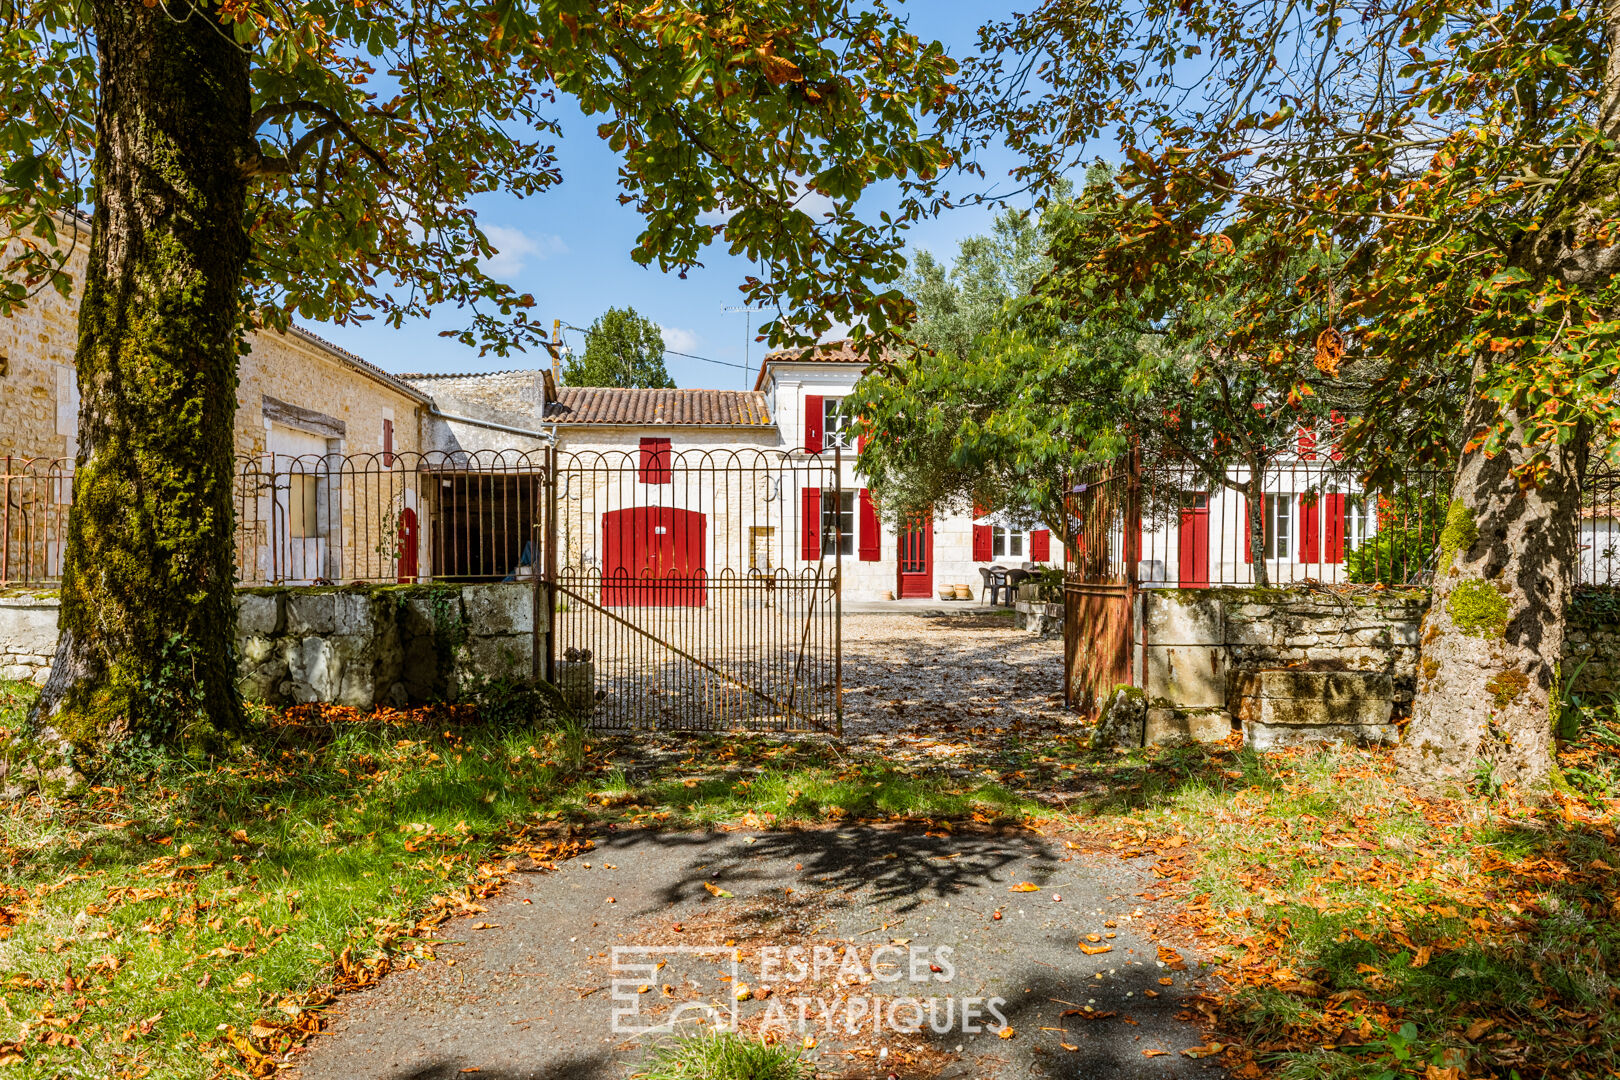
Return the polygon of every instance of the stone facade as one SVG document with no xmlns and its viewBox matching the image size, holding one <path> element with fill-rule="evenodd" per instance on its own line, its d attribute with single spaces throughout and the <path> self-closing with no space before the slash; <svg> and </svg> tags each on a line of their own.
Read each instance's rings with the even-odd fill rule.
<svg viewBox="0 0 1620 1080">
<path fill-rule="evenodd" d="M 363 708 L 458 700 L 492 680 L 528 681 L 533 670 L 534 588 L 524 584 L 329 587 L 323 588 L 288 587 L 246 590 L 237 593 L 240 684 L 247 699 L 274 705 L 326 702 Z M 0 678 L 43 684 L 55 646 L 58 603 L 54 595 L 17 593 L 0 598 Z"/>
<path fill-rule="evenodd" d="M 267 396 L 340 421 L 345 431 L 333 453 L 382 452 L 384 420 L 392 422 L 395 451 L 418 450 L 426 395 L 358 358 L 300 329 L 286 334 L 262 329 L 249 336 L 250 351 L 240 361 L 235 443 L 238 454 L 257 455 L 271 448 L 271 425 L 263 408 Z M 64 238 L 79 234 L 65 267 L 73 278 L 73 291 L 66 297 L 52 289 L 43 290 L 18 311 L 0 321 L 0 458 L 71 458 L 76 455 L 79 400 L 74 363 L 77 340 L 78 301 L 87 264 L 89 229 L 66 220 L 59 228 Z"/>
</svg>

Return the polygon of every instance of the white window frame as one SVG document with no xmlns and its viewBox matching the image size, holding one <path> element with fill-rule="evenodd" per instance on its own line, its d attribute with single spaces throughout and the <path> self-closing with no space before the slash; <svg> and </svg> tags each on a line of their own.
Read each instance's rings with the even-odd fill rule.
<svg viewBox="0 0 1620 1080">
<path fill-rule="evenodd" d="M 839 447 L 849 449 L 854 447 L 854 417 L 846 414 L 843 410 L 844 402 L 849 399 L 844 396 L 832 396 L 828 395 L 823 397 L 823 414 L 822 419 L 823 445 L 827 448 Z"/>
<path fill-rule="evenodd" d="M 851 488 L 837 492 L 824 491 L 821 500 L 821 529 L 822 555 L 829 556 L 839 554 L 835 546 L 835 541 L 841 545 L 843 555 L 852 557 L 855 553 L 855 519 L 856 491 Z M 832 504 L 836 495 L 841 505 L 835 509 Z"/>
<path fill-rule="evenodd" d="M 1266 559 L 1274 561 L 1289 561 L 1293 558 L 1292 551 L 1294 532 L 1292 527 L 1295 496 L 1290 492 L 1263 495 L 1263 523 L 1264 533 L 1263 554 Z"/>
<path fill-rule="evenodd" d="M 1377 531 L 1377 497 L 1370 495 L 1347 495 L 1345 499 L 1344 548 L 1346 553 L 1357 549 L 1373 537 Z"/>
<path fill-rule="evenodd" d="M 1028 558 L 1030 530 L 1000 525 L 992 525 L 992 543 L 991 550 L 992 560 L 1009 559 L 1024 560 Z"/>
</svg>

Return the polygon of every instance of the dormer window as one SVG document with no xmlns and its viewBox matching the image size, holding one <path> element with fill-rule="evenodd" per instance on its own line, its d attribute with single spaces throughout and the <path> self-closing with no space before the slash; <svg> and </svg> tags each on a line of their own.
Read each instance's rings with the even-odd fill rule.
<svg viewBox="0 0 1620 1080">
<path fill-rule="evenodd" d="M 827 448 L 840 447 L 847 449 L 853 447 L 854 431 L 854 416 L 845 410 L 846 397 L 823 397 L 823 420 L 824 444 Z"/>
</svg>

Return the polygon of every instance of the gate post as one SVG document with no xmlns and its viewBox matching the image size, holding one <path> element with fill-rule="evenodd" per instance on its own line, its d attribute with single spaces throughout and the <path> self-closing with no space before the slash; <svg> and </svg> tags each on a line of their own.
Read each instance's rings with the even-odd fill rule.
<svg viewBox="0 0 1620 1080">
<path fill-rule="evenodd" d="M 558 520 L 558 462 L 557 449 L 554 442 L 546 451 L 544 474 L 545 511 L 542 515 L 543 531 L 543 571 L 540 565 L 533 566 L 537 609 L 542 603 L 545 616 L 543 678 L 547 683 L 556 684 L 556 663 L 555 652 L 557 607 L 556 592 Z M 542 657 L 537 647 L 534 652 L 537 675 L 541 675 Z M 539 610 L 536 611 L 535 630 L 539 632 Z"/>
<path fill-rule="evenodd" d="M 842 646 L 842 478 L 841 443 L 835 443 L 834 450 L 835 476 L 834 480 L 835 563 L 834 613 L 835 675 L 835 732 L 841 736 L 843 719 Z"/>
<path fill-rule="evenodd" d="M 1135 633 L 1139 586 L 1140 545 L 1142 532 L 1142 492 L 1139 442 L 1134 441 L 1128 460 L 1128 484 L 1124 527 L 1126 532 L 1123 547 L 1126 557 L 1126 620 L 1128 628 L 1127 669 L 1131 685 L 1146 685 L 1146 623 L 1143 621 L 1143 671 L 1137 671 Z"/>
</svg>

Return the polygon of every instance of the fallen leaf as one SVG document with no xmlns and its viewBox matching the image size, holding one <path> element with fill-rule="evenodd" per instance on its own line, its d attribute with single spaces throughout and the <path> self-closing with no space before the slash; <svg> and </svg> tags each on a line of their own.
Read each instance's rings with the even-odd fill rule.
<svg viewBox="0 0 1620 1080">
<path fill-rule="evenodd" d="M 1013 1038 L 1015 1033 L 1013 1028 L 1009 1026 L 1002 1026 L 998 1032 L 998 1037 L 1005 1040 Z"/>
<path fill-rule="evenodd" d="M 1144 1057 L 1152 1058 L 1160 1056 L 1169 1056 L 1169 1051 L 1158 1049 L 1146 1049 L 1142 1051 Z"/>
<path fill-rule="evenodd" d="M 1211 1043 L 1206 1046 L 1201 1046 L 1185 1049 L 1181 1053 L 1189 1058 L 1198 1059 L 1213 1056 L 1220 1053 L 1224 1048 L 1223 1044 L 1217 1043 Z"/>
<path fill-rule="evenodd" d="M 734 894 L 715 885 L 709 882 L 704 882 L 704 888 L 711 894 L 719 898 L 733 898 Z"/>
<path fill-rule="evenodd" d="M 1107 953 L 1112 951 L 1112 946 L 1108 945 L 1090 945 L 1080 942 L 1079 947 L 1081 951 L 1088 955 L 1097 955 Z"/>
<path fill-rule="evenodd" d="M 1010 891 L 1024 893 L 1040 891 L 1040 887 L 1030 882 L 1023 882 L 1011 887 Z"/>
</svg>

